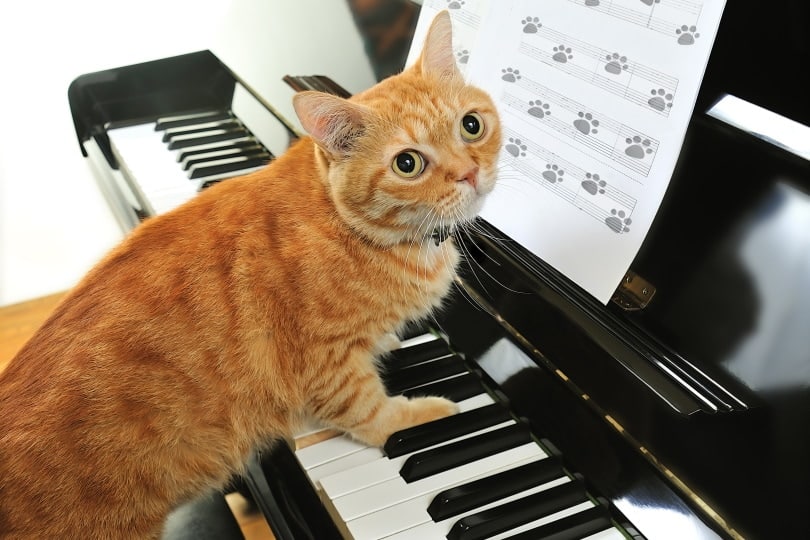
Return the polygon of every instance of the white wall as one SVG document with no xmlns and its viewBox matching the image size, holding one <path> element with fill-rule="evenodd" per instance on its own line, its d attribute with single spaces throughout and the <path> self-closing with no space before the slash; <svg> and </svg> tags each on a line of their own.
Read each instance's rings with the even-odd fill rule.
<svg viewBox="0 0 810 540">
<path fill-rule="evenodd" d="M 123 236 L 113 219 L 78 148 L 69 111 L 66 91 L 73 78 L 84 73 L 206 48 L 211 31 L 229 5 L 221 1 L 167 1 L 143 0 L 136 2 L 85 0 L 37 2 L 21 0 L 5 2 L 0 10 L 0 156 L 0 306 L 70 288 L 102 254 Z"/>
<path fill-rule="evenodd" d="M 81 156 L 73 129 L 66 93 L 70 82 L 81 74 L 209 48 L 262 92 L 277 93 L 269 98 L 288 102 L 291 91 L 280 82 L 281 74 L 329 74 L 354 92 L 374 82 L 369 65 L 345 59 L 361 56 L 361 42 L 346 25 L 353 25 L 344 0 L 141 0 L 137 2 L 114 0 L 83 0 L 34 2 L 16 0 L 3 2 L 0 12 L 0 228 L 0 306 L 68 289 L 111 247 L 123 236 L 98 190 L 86 160 Z"/>
</svg>

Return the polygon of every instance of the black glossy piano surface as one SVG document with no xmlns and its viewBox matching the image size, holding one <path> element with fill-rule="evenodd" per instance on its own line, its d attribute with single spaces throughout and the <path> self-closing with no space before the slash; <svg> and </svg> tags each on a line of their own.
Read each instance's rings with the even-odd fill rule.
<svg viewBox="0 0 810 540">
<path fill-rule="evenodd" d="M 674 176 L 651 230 L 630 269 L 656 288 L 655 296 L 645 308 L 629 312 L 616 304 L 600 305 L 547 265 L 485 224 L 488 234 L 471 234 L 463 239 L 471 253 L 451 302 L 431 323 L 470 364 L 479 366 L 508 398 L 513 411 L 526 418 L 536 436 L 550 441 L 569 470 L 582 474 L 591 492 L 606 499 L 615 519 L 625 520 L 630 530 L 651 539 L 729 537 L 810 539 L 810 331 L 810 162 L 763 137 L 729 126 L 706 112 L 727 93 L 808 126 L 810 114 L 810 5 L 800 0 L 776 0 L 766 4 L 729 0 Z M 328 538 L 336 532 L 292 454 L 283 449 L 254 460 L 249 467 L 253 490 L 279 538 Z M 90 126 L 78 135 L 103 140 L 104 134 Z M 186 112 L 200 107 L 195 94 L 192 105 L 178 107 Z"/>
</svg>

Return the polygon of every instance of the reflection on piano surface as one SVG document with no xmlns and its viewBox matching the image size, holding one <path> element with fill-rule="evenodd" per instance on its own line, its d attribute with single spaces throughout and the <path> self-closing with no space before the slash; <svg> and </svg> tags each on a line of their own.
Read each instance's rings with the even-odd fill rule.
<svg viewBox="0 0 810 540">
<path fill-rule="evenodd" d="M 430 322 L 428 336 L 405 341 L 407 346 L 386 359 L 386 381 L 392 392 L 431 393 L 435 391 L 455 398 L 465 412 L 458 417 L 399 434 L 383 450 L 363 448 L 339 436 L 294 452 L 284 445 L 250 462 L 246 481 L 278 538 L 337 538 L 347 530 L 357 538 L 810 538 L 810 162 L 760 136 L 756 137 L 705 113 L 727 93 L 802 124 L 810 125 L 810 6 L 797 0 L 778 0 L 767 5 L 729 1 L 675 175 L 651 232 L 630 269 L 657 289 L 646 308 L 630 304 L 601 306 L 552 269 L 483 222 L 481 231 L 462 238 L 471 253 L 448 308 Z M 78 77 L 70 89 L 70 102 L 83 152 L 98 166 L 100 182 L 126 228 L 136 226 L 141 218 L 170 209 L 213 181 L 225 179 L 283 152 L 297 132 L 277 97 L 308 86 L 346 92 L 334 83 L 334 62 L 309 59 L 302 69 L 328 77 L 286 77 L 271 66 L 252 67 L 225 46 L 225 58 L 207 51 Z M 408 2 L 387 2 L 384 13 L 351 1 L 335 19 L 348 22 L 335 32 L 356 32 L 366 21 L 375 24 L 375 40 L 366 35 L 368 58 L 345 57 L 345 62 L 370 62 L 376 78 L 387 74 L 403 53 L 374 54 L 382 26 L 415 22 L 416 7 Z M 254 8 L 244 1 L 236 11 L 241 17 Z M 154 130 L 167 119 L 185 124 Z M 258 81 L 257 70 L 270 70 L 272 77 Z M 313 48 L 330 49 L 312 35 Z M 358 81 L 336 79 L 338 83 L 353 87 Z"/>
</svg>

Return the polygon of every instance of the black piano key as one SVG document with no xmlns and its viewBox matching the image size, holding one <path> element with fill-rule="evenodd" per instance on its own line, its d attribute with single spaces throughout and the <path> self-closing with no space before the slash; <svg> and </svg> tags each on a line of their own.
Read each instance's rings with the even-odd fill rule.
<svg viewBox="0 0 810 540">
<path fill-rule="evenodd" d="M 414 374 L 419 371 L 430 370 L 427 366 L 440 361 L 445 362 L 449 359 L 454 358 L 457 365 L 463 365 L 463 361 L 451 352 L 446 352 L 431 358 L 417 361 L 409 359 L 405 362 L 397 363 L 385 362 L 380 369 L 380 376 L 387 385 L 389 382 L 394 383 L 400 375 L 410 373 Z M 420 385 L 443 378 L 439 376 L 433 376 L 425 379 Z M 458 370 L 459 373 L 465 371 L 466 368 Z M 419 367 L 417 371 L 411 370 L 415 367 Z"/>
<path fill-rule="evenodd" d="M 189 174 L 189 178 L 193 179 L 222 174 L 243 170 L 248 168 L 257 167 L 266 164 L 270 158 L 260 157 L 247 157 L 245 158 L 239 158 L 231 160 L 224 160 L 210 164 L 193 167 Z"/>
<path fill-rule="evenodd" d="M 383 447 L 386 455 L 391 458 L 414 452 L 487 427 L 493 426 L 511 419 L 509 411 L 499 404 L 492 404 L 487 406 L 475 409 L 399 431 L 390 436 Z"/>
<path fill-rule="evenodd" d="M 507 537 L 507 540 L 534 540 L 540 538 L 547 540 L 578 540 L 608 529 L 612 527 L 610 516 L 606 508 L 602 506 L 596 506 L 591 508 L 532 529 Z"/>
<path fill-rule="evenodd" d="M 407 482 L 412 482 L 477 460 L 521 445 L 532 441 L 527 425 L 520 422 L 506 427 L 491 431 L 436 448 L 416 453 L 407 458 L 400 471 L 400 476 Z"/>
<path fill-rule="evenodd" d="M 316 76 L 325 88 L 327 92 L 336 95 L 340 97 L 347 98 L 351 97 L 351 93 L 338 84 L 333 80 L 326 76 L 321 75 Z"/>
<path fill-rule="evenodd" d="M 328 93 L 332 93 L 332 90 L 329 85 L 325 83 L 322 79 L 316 76 L 302 76 L 303 81 L 309 89 L 323 92 Z"/>
<path fill-rule="evenodd" d="M 242 149 L 254 146 L 259 144 L 257 140 L 252 137 L 247 137 L 237 140 L 231 140 L 220 143 L 205 145 L 200 148 L 195 148 L 185 149 L 177 153 L 177 161 L 182 162 L 194 156 L 219 150 L 236 149 Z"/>
<path fill-rule="evenodd" d="M 212 161 L 223 159 L 238 157 L 253 157 L 259 155 L 267 155 L 269 160 L 271 158 L 270 154 L 260 145 L 257 143 L 250 146 L 238 147 L 234 147 L 217 150 L 213 150 L 206 152 L 202 152 L 183 161 L 181 165 L 184 170 L 188 170 L 190 167 Z"/>
<path fill-rule="evenodd" d="M 206 122 L 222 120 L 232 118 L 230 111 L 209 111 L 207 112 L 185 115 L 180 115 L 158 119 L 155 126 L 155 131 L 162 131 L 168 129 Z"/>
<path fill-rule="evenodd" d="M 237 129 L 235 130 L 218 132 L 217 130 L 212 130 L 210 135 L 199 134 L 201 135 L 185 138 L 176 138 L 171 140 L 168 144 L 169 150 L 175 150 L 185 148 L 216 142 L 220 142 L 248 136 L 249 134 L 245 129 Z"/>
<path fill-rule="evenodd" d="M 460 357 L 454 355 L 391 372 L 385 372 L 381 374 L 384 383 L 389 392 L 398 394 L 405 390 L 419 386 L 447 377 L 463 373 L 467 371 L 466 367 Z"/>
<path fill-rule="evenodd" d="M 467 516 L 457 521 L 453 526 L 447 536 L 447 540 L 480 540 L 509 530 L 579 504 L 588 500 L 588 496 L 582 483 L 575 480 L 481 512 Z"/>
<path fill-rule="evenodd" d="M 407 397 L 430 396 L 441 396 L 456 402 L 487 392 L 480 380 L 475 374 L 469 372 L 459 376 L 439 381 L 403 391 L 402 394 Z"/>
<path fill-rule="evenodd" d="M 526 490 L 543 484 L 566 475 L 559 460 L 549 457 L 445 490 L 437 494 L 428 507 L 428 513 L 435 522 L 441 521 L 457 515 L 516 494 Z"/>
<path fill-rule="evenodd" d="M 169 142 L 176 137 L 196 134 L 216 129 L 231 130 L 242 128 L 242 124 L 234 120 L 213 122 L 207 121 L 180 128 L 175 128 L 165 131 L 161 141 L 165 142 Z"/>
<path fill-rule="evenodd" d="M 387 354 L 384 360 L 387 369 L 392 369 L 401 368 L 444 356 L 451 354 L 448 344 L 443 340 L 437 339 L 402 349 L 396 349 Z"/>
</svg>

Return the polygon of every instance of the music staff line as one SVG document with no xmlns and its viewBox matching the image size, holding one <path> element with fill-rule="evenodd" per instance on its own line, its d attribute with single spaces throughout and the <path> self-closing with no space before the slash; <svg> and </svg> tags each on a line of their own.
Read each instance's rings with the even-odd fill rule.
<svg viewBox="0 0 810 540">
<path fill-rule="evenodd" d="M 678 88 L 678 79 L 628 59 L 616 53 L 590 45 L 550 29 L 543 35 L 553 44 L 557 44 L 550 51 L 522 41 L 518 50 L 522 54 L 615 95 L 656 114 L 668 117 Z M 580 60 L 582 56 L 593 61 L 593 66 L 583 67 Z"/>
<path fill-rule="evenodd" d="M 574 191 L 564 188 L 563 184 L 544 181 L 543 174 L 535 169 L 530 165 L 517 159 L 511 159 L 508 165 L 521 175 L 536 182 L 562 199 L 598 221 L 605 224 L 614 232 L 618 234 L 630 231 L 628 226 L 632 221 L 632 210 L 626 210 L 618 208 L 613 208 L 609 211 L 595 203 L 588 195 L 591 192 L 584 189 Z"/>
<path fill-rule="evenodd" d="M 604 61 L 612 52 L 553 29 L 543 25 L 536 34 L 545 38 L 555 44 L 560 43 L 571 45 L 578 55 L 583 55 L 598 61 Z M 629 60 L 624 60 L 621 67 L 630 74 L 640 77 L 654 84 L 659 85 L 674 91 L 679 83 L 677 78 L 640 63 Z"/>
<path fill-rule="evenodd" d="M 685 0 L 652 0 L 634 1 L 634 5 L 644 5 L 644 8 L 631 8 L 612 0 L 568 0 L 578 5 L 625 21 L 654 31 L 678 39 L 678 43 L 683 44 L 698 37 L 695 33 L 697 22 L 702 11 L 702 3 Z M 666 17 L 655 15 L 656 11 L 661 12 L 663 7 L 673 8 L 670 10 L 685 15 L 680 19 L 676 20 Z"/>
<path fill-rule="evenodd" d="M 617 188 L 595 171 L 587 171 L 512 129 L 506 129 L 507 143 L 503 146 L 506 152 L 525 167 L 532 171 L 528 176 L 544 186 L 551 188 L 569 203 L 579 199 L 586 201 L 588 205 L 594 205 L 597 198 L 609 201 L 612 208 L 625 210 L 632 213 L 638 200 Z M 539 171 L 524 159 L 529 155 L 539 158 L 546 164 L 545 169 Z M 571 182 L 564 182 L 572 179 L 576 182 L 577 190 L 571 189 Z M 609 214 L 603 208 L 597 216 L 605 216 Z"/>
<path fill-rule="evenodd" d="M 534 99 L 527 101 L 505 91 L 501 102 L 520 114 L 523 119 L 532 121 L 533 125 L 551 133 L 561 141 L 573 141 L 580 151 L 584 147 L 607 158 L 625 169 L 645 177 L 649 175 L 660 142 L 630 128 L 623 124 L 594 111 L 535 82 L 522 78 L 520 86 L 527 90 Z M 566 111 L 568 114 L 559 114 L 558 110 Z"/>
</svg>

